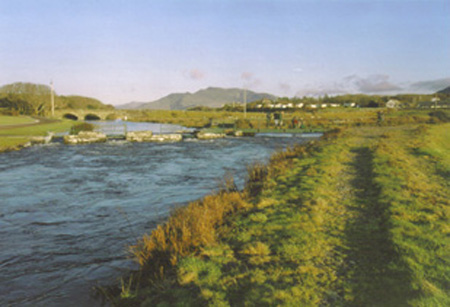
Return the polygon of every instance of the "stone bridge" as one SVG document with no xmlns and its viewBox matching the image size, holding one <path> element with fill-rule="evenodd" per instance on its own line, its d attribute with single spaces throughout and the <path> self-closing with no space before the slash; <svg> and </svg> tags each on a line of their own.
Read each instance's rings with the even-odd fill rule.
<svg viewBox="0 0 450 307">
<path fill-rule="evenodd" d="M 126 115 L 126 112 L 119 110 L 113 110 L 115 109 L 107 110 L 99 110 L 77 109 L 63 109 L 61 110 L 55 110 L 55 117 L 61 119 L 66 118 L 64 119 L 81 120 L 109 120 L 124 119 Z"/>
</svg>

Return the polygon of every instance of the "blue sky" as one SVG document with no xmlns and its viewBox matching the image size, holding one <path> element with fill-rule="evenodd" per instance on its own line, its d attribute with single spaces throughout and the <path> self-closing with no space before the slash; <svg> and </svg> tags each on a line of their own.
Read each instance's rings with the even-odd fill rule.
<svg viewBox="0 0 450 307">
<path fill-rule="evenodd" d="M 118 104 L 133 101 L 150 101 L 174 92 L 193 92 L 209 86 L 228 87 L 246 87 L 253 90 L 285 96 L 294 96 L 348 93 L 393 94 L 403 92 L 431 92 L 450 85 L 450 0 L 280 0 L 276 1 L 262 0 L 153 0 L 0 0 L 0 85 L 19 81 L 48 84 L 53 79 L 58 95 L 78 94 L 97 98 L 106 103 Z"/>
</svg>

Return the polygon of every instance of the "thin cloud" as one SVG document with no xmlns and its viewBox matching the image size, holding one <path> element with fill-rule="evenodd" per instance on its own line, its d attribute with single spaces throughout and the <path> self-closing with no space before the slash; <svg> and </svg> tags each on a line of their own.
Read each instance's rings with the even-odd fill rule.
<svg viewBox="0 0 450 307">
<path fill-rule="evenodd" d="M 311 97 L 319 97 L 327 95 L 332 96 L 346 93 L 346 91 L 332 85 L 328 86 L 308 87 L 297 91 L 295 95 L 297 97 L 302 97 L 306 96 Z"/>
<path fill-rule="evenodd" d="M 285 91 L 285 93 L 290 91 L 291 90 L 291 86 L 287 83 L 281 83 L 280 82 L 279 87 L 284 93 Z"/>
<path fill-rule="evenodd" d="M 249 88 L 257 87 L 263 84 L 262 80 L 258 78 L 255 78 L 253 73 L 249 72 L 243 72 L 241 75 L 241 79 L 244 80 L 244 87 Z"/>
<path fill-rule="evenodd" d="M 253 74 L 250 72 L 244 72 L 241 74 L 241 78 L 244 80 L 249 81 L 253 79 Z"/>
<path fill-rule="evenodd" d="M 260 79 L 254 79 L 253 82 L 248 86 L 253 87 L 257 87 L 263 84 L 263 81 Z"/>
<path fill-rule="evenodd" d="M 204 78 L 205 77 L 205 73 L 202 71 L 198 69 L 192 69 L 187 73 L 187 77 L 193 80 L 200 80 Z"/>
<path fill-rule="evenodd" d="M 394 84 L 389 81 L 389 75 L 383 75 L 372 75 L 366 78 L 361 78 L 357 76 L 353 77 L 353 81 L 359 91 L 365 93 L 379 93 L 397 91 L 402 90 L 402 88 Z"/>
<path fill-rule="evenodd" d="M 371 75 L 367 77 L 361 77 L 357 75 L 351 75 L 343 78 L 338 82 L 326 84 L 310 85 L 298 90 L 296 94 L 297 97 L 308 96 L 315 96 L 315 97 L 327 95 L 353 94 L 357 93 L 374 94 L 390 93 L 395 91 L 399 92 L 403 88 L 389 81 L 389 75 L 384 75 L 380 74 L 378 75 Z"/>
</svg>

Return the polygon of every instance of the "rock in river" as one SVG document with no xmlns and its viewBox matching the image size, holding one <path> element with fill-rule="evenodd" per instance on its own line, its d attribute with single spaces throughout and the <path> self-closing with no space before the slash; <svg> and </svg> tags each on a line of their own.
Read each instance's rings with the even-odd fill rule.
<svg viewBox="0 0 450 307">
<path fill-rule="evenodd" d="M 75 135 L 68 135 L 64 136 L 64 143 L 67 144 L 80 144 L 97 143 L 104 142 L 107 140 L 107 136 L 105 134 L 97 132 L 86 131 L 82 131 Z"/>
<path fill-rule="evenodd" d="M 135 131 L 131 132 L 126 133 L 126 139 L 127 141 L 136 142 L 174 142 L 181 141 L 182 139 L 182 135 L 180 134 L 161 134 L 153 135 L 152 131 Z"/>
<path fill-rule="evenodd" d="M 206 140 L 211 139 L 224 138 L 225 136 L 225 134 L 221 133 L 217 133 L 205 132 L 199 131 L 201 132 L 198 132 L 196 136 L 197 136 L 198 139 Z"/>
<path fill-rule="evenodd" d="M 126 135 L 126 140 L 132 142 L 138 142 L 151 141 L 153 135 L 152 131 L 131 131 L 133 132 L 128 132 Z"/>
</svg>

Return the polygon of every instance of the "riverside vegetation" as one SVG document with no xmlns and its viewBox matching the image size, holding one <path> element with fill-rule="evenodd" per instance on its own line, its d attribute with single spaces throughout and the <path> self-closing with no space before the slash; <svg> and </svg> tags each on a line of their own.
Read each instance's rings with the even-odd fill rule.
<svg viewBox="0 0 450 307">
<path fill-rule="evenodd" d="M 37 123 L 37 120 L 28 117 L 8 116 L 0 115 L 0 152 L 14 150 L 18 150 L 28 143 L 33 136 L 45 136 L 49 131 L 54 132 L 63 132 L 68 130 L 73 126 L 73 122 L 66 120 L 60 121 L 41 118 L 42 122 Z"/>
<path fill-rule="evenodd" d="M 219 192 L 174 211 L 169 219 L 130 248 L 142 268 L 122 279 L 120 287 L 103 291 L 113 304 L 119 306 L 410 306 L 450 306 L 450 142 L 449 123 L 430 124 L 388 125 L 335 129 L 325 134 L 319 142 L 312 141 L 306 145 L 293 147 L 273 155 L 268 165 L 255 165 L 249 168 L 248 179 L 244 191 L 238 191 L 230 179 Z"/>
<path fill-rule="evenodd" d="M 167 222 L 142 239 L 130 249 L 141 265 L 141 270 L 123 279 L 119 289 L 104 291 L 112 303 L 119 305 L 262 305 L 405 306 L 450 306 L 449 223 L 450 130 L 448 112 L 440 111 L 433 112 L 409 110 L 386 113 L 384 120 L 378 127 L 375 110 L 341 110 L 301 113 L 315 125 L 329 129 L 334 124 L 341 128 L 326 134 L 320 142 L 292 148 L 274 155 L 268 165 L 256 165 L 250 169 L 245 189 L 239 192 L 230 181 L 218 192 L 174 212 Z M 69 129 L 74 122 L 45 122 L 40 125 L 0 129 L 0 146 L 7 147 L 9 142 L 27 142 L 30 135 L 44 135 L 48 130 Z M 18 124 L 15 119 L 5 116 L 0 118 L 2 126 Z M 167 111 L 173 119 L 186 113 Z M 30 124 L 30 118 L 19 118 L 22 125 Z M 198 112 L 198 116 L 205 120 L 205 113 Z"/>
<path fill-rule="evenodd" d="M 219 127 L 243 129 L 252 128 L 264 131 L 267 127 L 266 113 L 260 112 L 247 113 L 247 117 L 241 112 L 213 111 L 195 111 L 139 110 L 117 110 L 101 109 L 95 110 L 90 109 L 73 110 L 69 109 L 58 109 L 55 114 L 56 118 L 64 118 L 65 115 L 74 113 L 99 115 L 105 119 L 127 118 L 131 121 L 142 122 L 151 122 L 175 124 L 187 127 L 202 128 L 212 128 Z M 18 149 L 22 148 L 32 136 L 42 136 L 49 132 L 58 132 L 69 131 L 73 125 L 83 125 L 78 121 L 65 119 L 59 120 L 40 117 L 41 123 L 35 124 L 35 119 L 24 116 L 10 116 L 8 111 L 3 115 L 0 109 L 0 152 Z M 330 110 L 285 112 L 283 124 L 278 128 L 290 133 L 291 122 L 294 117 L 300 120 L 306 130 L 322 131 L 337 127 L 362 126 L 377 124 L 377 113 L 380 109 L 340 109 Z M 433 112 L 425 110 L 403 110 L 399 111 L 385 110 L 385 123 L 391 125 L 414 123 L 424 123 L 442 121 L 439 114 L 444 114 L 445 119 L 448 114 L 441 111 Z M 268 130 L 275 128 L 272 121 Z"/>
<path fill-rule="evenodd" d="M 139 122 L 151 122 L 177 124 L 188 127 L 201 128 L 224 124 L 232 124 L 236 123 L 237 128 L 247 128 L 264 129 L 267 125 L 266 113 L 262 112 L 248 112 L 245 117 L 244 112 L 218 111 L 178 111 L 156 110 L 120 110 L 121 114 L 127 116 L 129 120 Z M 301 121 L 306 128 L 318 129 L 322 129 L 326 130 L 338 126 L 342 127 L 359 125 L 357 126 L 372 125 L 377 123 L 377 113 L 381 110 L 376 108 L 370 109 L 366 108 L 356 109 L 349 109 L 339 108 L 337 109 L 301 110 L 285 112 L 283 123 L 280 128 L 285 129 L 289 128 L 294 117 Z M 392 124 L 425 123 L 435 118 L 426 110 L 403 110 L 399 111 L 382 109 L 385 113 L 385 124 Z M 273 127 L 273 121 L 270 126 Z"/>
</svg>

